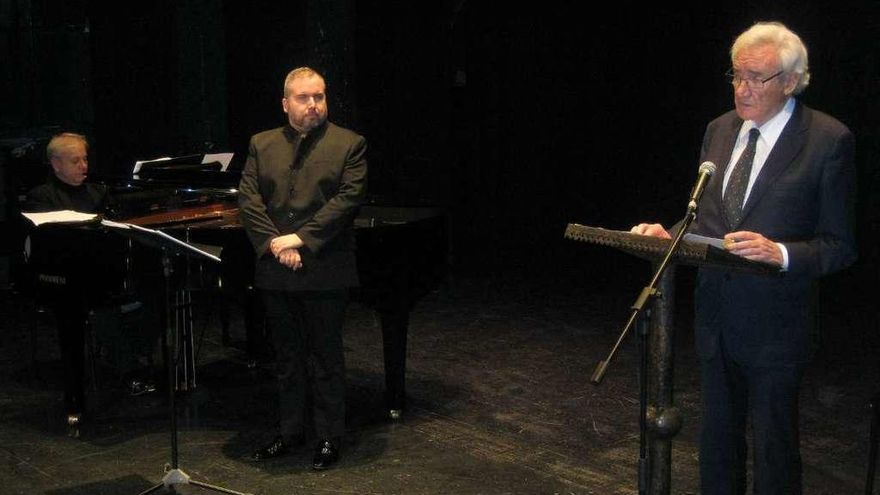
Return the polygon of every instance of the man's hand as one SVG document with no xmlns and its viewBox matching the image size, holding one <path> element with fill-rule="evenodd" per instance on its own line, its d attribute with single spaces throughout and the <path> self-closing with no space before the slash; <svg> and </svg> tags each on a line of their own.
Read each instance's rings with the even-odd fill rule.
<svg viewBox="0 0 880 495">
<path fill-rule="evenodd" d="M 630 232 L 636 234 L 644 235 L 666 239 L 671 239 L 671 235 L 659 224 L 641 223 L 631 228 Z"/>
<path fill-rule="evenodd" d="M 303 267 L 302 259 L 298 249 L 289 248 L 281 251 L 277 257 L 280 263 L 295 271 Z"/>
<path fill-rule="evenodd" d="M 270 249 L 273 255 L 280 259 L 280 253 L 287 249 L 300 249 L 304 244 L 298 235 L 294 233 L 280 236 L 273 238 L 270 243 Z"/>
<path fill-rule="evenodd" d="M 724 238 L 725 246 L 729 252 L 746 258 L 751 260 L 771 263 L 780 266 L 783 264 L 783 255 L 778 245 L 774 242 L 757 233 L 748 231 L 740 231 L 726 234 Z"/>
</svg>

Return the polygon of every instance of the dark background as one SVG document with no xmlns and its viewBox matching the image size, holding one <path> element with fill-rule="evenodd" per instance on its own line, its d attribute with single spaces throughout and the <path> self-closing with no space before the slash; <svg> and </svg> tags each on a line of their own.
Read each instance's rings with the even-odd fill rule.
<svg viewBox="0 0 880 495">
<path fill-rule="evenodd" d="M 735 36 L 757 20 L 781 20 L 805 39 L 814 78 L 801 100 L 840 119 L 854 131 L 858 141 L 860 262 L 830 282 L 837 288 L 859 287 L 853 297 L 871 298 L 866 288 L 876 284 L 878 214 L 874 191 L 880 180 L 874 166 L 880 154 L 877 99 L 880 4 L 873 2 L 804 5 L 792 2 L 747 2 L 718 6 L 639 7 L 626 1 L 606 5 L 601 14 L 589 3 L 553 1 L 517 6 L 484 1 L 387 2 L 316 0 L 279 2 L 193 1 L 118 2 L 1 0 L 0 5 L 0 132 L 7 192 L 46 175 L 43 154 L 46 138 L 62 129 L 83 132 L 90 138 L 92 170 L 107 175 L 126 173 L 136 159 L 214 151 L 234 151 L 240 168 L 250 134 L 285 123 L 280 102 L 284 76 L 291 68 L 309 64 L 327 76 L 331 120 L 365 134 L 369 144 L 371 201 L 399 205 L 440 204 L 451 211 L 451 254 L 456 270 L 478 272 L 560 268 L 587 275 L 624 269 L 626 258 L 562 238 L 568 221 L 622 230 L 649 218 L 669 225 L 680 218 L 696 175 L 699 147 L 705 123 L 732 107 L 732 92 L 723 75 L 729 65 L 728 48 Z M 6 194 L 6 212 L 14 201 L 14 192 Z"/>
</svg>

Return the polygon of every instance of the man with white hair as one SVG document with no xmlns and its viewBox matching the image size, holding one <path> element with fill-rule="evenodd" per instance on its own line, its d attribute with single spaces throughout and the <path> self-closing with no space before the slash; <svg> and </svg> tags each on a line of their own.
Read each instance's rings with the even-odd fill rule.
<svg viewBox="0 0 880 495">
<path fill-rule="evenodd" d="M 108 205 L 108 188 L 102 185 L 85 182 L 88 172 L 88 144 L 86 138 L 79 134 L 67 132 L 54 136 L 47 145 L 47 158 L 53 170 L 45 183 L 29 190 L 23 210 L 33 212 L 60 210 L 72 210 L 87 213 L 103 213 Z M 79 424 L 85 411 L 84 374 L 85 366 L 83 353 L 87 313 L 84 295 L 72 290 L 63 290 L 52 300 L 52 309 L 57 322 L 59 343 L 64 369 L 64 398 L 68 424 L 74 426 Z"/>
<path fill-rule="evenodd" d="M 849 266 L 857 257 L 852 219 L 855 194 L 854 137 L 843 123 L 802 104 L 795 98 L 809 83 L 807 51 L 799 37 L 778 22 L 759 22 L 737 37 L 731 48 L 732 67 L 729 73 L 736 107 L 707 124 L 700 161 L 713 161 L 719 168 L 706 187 L 693 233 L 724 239 L 730 253 L 779 266 L 780 275 L 768 277 L 700 268 L 695 293 L 695 340 L 700 361 L 703 411 L 700 451 L 701 494 L 746 494 L 746 422 L 751 417 L 754 494 L 800 494 L 802 471 L 799 449 L 798 398 L 802 375 L 815 350 L 814 305 L 817 278 Z M 669 238 L 669 233 L 659 224 L 642 224 L 633 227 L 632 232 Z"/>
</svg>

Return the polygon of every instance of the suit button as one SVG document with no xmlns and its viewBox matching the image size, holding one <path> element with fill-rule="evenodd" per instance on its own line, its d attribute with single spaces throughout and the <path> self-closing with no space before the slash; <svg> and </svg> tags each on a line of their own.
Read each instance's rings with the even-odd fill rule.
<svg viewBox="0 0 880 495">
<path fill-rule="evenodd" d="M 731 275 L 729 273 L 725 273 L 724 276 L 724 280 L 729 282 L 731 279 Z"/>
</svg>

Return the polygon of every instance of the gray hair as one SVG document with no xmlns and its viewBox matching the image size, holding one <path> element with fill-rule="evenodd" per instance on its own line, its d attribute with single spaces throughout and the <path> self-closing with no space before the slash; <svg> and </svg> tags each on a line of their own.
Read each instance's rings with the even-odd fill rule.
<svg viewBox="0 0 880 495">
<path fill-rule="evenodd" d="M 738 36 L 730 49 L 731 60 L 735 59 L 738 53 L 743 49 L 767 45 L 775 47 L 781 63 L 781 70 L 798 76 L 798 81 L 794 89 L 793 94 L 799 94 L 808 86 L 810 79 L 807 50 L 799 36 L 779 22 L 759 22 Z"/>
<path fill-rule="evenodd" d="M 47 146 L 46 151 L 47 158 L 50 162 L 52 158 L 60 155 L 62 150 L 70 145 L 72 141 L 79 142 L 88 150 L 88 143 L 86 137 L 79 134 L 68 132 L 63 132 L 52 137 Z"/>
</svg>

